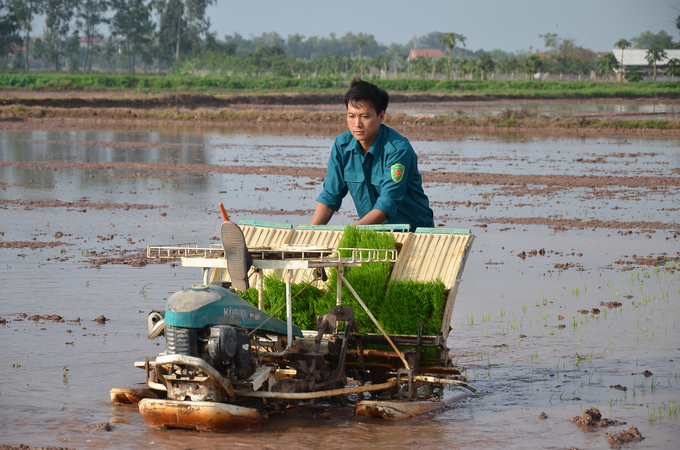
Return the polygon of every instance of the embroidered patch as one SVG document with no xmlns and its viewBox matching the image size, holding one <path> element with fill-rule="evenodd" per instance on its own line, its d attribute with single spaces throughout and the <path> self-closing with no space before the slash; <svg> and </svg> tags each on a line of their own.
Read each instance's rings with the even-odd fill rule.
<svg viewBox="0 0 680 450">
<path fill-rule="evenodd" d="M 405 170 L 405 166 L 401 164 L 395 164 L 391 166 L 391 176 L 392 180 L 396 183 L 399 183 L 403 178 Z"/>
</svg>

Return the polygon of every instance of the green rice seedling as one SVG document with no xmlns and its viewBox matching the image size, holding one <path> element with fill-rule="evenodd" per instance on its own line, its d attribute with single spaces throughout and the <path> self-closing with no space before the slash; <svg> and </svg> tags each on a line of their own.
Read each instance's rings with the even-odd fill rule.
<svg viewBox="0 0 680 450">
<path fill-rule="evenodd" d="M 598 409 L 599 409 L 599 398 L 598 401 L 597 400 L 595 408 Z"/>
<path fill-rule="evenodd" d="M 552 399 L 554 395 L 555 394 L 552 394 L 549 399 L 549 403 L 552 404 Z"/>
<path fill-rule="evenodd" d="M 632 392 L 634 398 L 636 395 L 636 387 L 634 383 L 633 382 Z"/>
<path fill-rule="evenodd" d="M 500 312 L 500 317 L 504 317 L 505 313 L 503 309 L 501 309 Z"/>
<path fill-rule="evenodd" d="M 551 336 L 555 335 L 554 331 L 555 330 L 551 328 L 550 333 Z"/>
<path fill-rule="evenodd" d="M 608 403 L 608 406 L 611 408 L 613 404 L 613 391 L 610 397 L 610 399 Z"/>
<path fill-rule="evenodd" d="M 523 312 L 526 312 L 527 308 L 527 306 L 526 301 L 525 301 L 522 307 Z"/>
<path fill-rule="evenodd" d="M 564 393 L 561 393 L 559 399 L 562 400 L 563 394 Z"/>
<path fill-rule="evenodd" d="M 594 353 L 594 349 L 592 349 L 589 355 L 588 360 L 590 362 L 592 361 L 593 353 Z"/>
<path fill-rule="evenodd" d="M 655 412 L 653 410 L 649 412 L 648 413 L 649 422 L 655 422 L 656 418 Z"/>
<path fill-rule="evenodd" d="M 655 333 L 655 331 L 660 327 L 658 326 L 656 327 L 652 330 L 652 337 L 654 337 Z"/>
<path fill-rule="evenodd" d="M 468 322 L 470 326 L 473 326 L 474 324 L 474 314 L 471 314 L 468 318 Z"/>
<path fill-rule="evenodd" d="M 654 389 L 658 386 L 660 382 L 653 377 L 652 376 L 651 383 L 651 390 L 654 391 Z"/>
<path fill-rule="evenodd" d="M 600 354 L 601 357 L 604 357 L 604 355 L 607 349 L 607 347 L 605 347 Z"/>
</svg>

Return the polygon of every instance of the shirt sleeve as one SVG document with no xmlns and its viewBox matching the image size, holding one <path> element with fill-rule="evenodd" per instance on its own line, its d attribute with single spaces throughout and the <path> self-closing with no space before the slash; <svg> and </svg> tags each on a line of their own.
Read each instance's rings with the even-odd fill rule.
<svg viewBox="0 0 680 450">
<path fill-rule="evenodd" d="M 324 204 L 336 212 L 340 209 L 343 198 L 348 194 L 348 187 L 344 178 L 341 150 L 336 138 L 328 163 L 326 176 L 321 194 L 318 196 L 317 201 Z"/>
<path fill-rule="evenodd" d="M 385 165 L 383 169 L 383 177 L 380 194 L 375 204 L 374 209 L 379 209 L 390 218 L 396 217 L 397 209 L 404 199 L 408 191 L 411 179 L 417 167 L 416 155 L 410 145 L 399 148 L 392 147 L 391 151 L 386 152 Z M 403 170 L 403 175 L 400 179 L 396 173 L 393 178 L 392 167 L 396 169 Z M 394 165 L 400 165 L 404 168 L 399 167 Z"/>
</svg>

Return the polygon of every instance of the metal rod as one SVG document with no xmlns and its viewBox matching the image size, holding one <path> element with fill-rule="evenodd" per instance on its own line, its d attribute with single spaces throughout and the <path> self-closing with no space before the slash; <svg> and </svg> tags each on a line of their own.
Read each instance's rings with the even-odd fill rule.
<svg viewBox="0 0 680 450">
<path fill-rule="evenodd" d="M 341 306 L 342 302 L 342 280 L 344 277 L 344 269 L 342 265 L 343 264 L 338 264 L 337 269 L 337 285 L 336 302 L 336 306 Z"/>
<path fill-rule="evenodd" d="M 286 300 L 287 322 L 287 340 L 286 347 L 283 351 L 279 352 L 275 352 L 267 353 L 267 356 L 272 356 L 277 357 L 286 355 L 290 349 L 292 345 L 293 340 L 292 317 L 292 295 L 291 291 L 292 277 L 292 269 L 285 270 L 284 276 L 286 284 Z"/>
<path fill-rule="evenodd" d="M 263 303 L 263 298 L 264 282 L 263 271 L 260 269 L 258 269 L 259 280 L 258 299 L 258 309 L 262 310 L 263 311 L 264 310 Z"/>
<path fill-rule="evenodd" d="M 423 382 L 432 383 L 446 384 L 455 385 L 461 386 L 469 390 L 474 393 L 476 390 L 474 387 L 464 382 L 456 380 L 429 376 L 414 376 L 414 380 Z"/>
<path fill-rule="evenodd" d="M 370 318 L 380 331 L 398 355 L 407 369 L 411 369 L 403 354 L 396 346 L 370 311 L 346 279 L 342 276 L 342 280 L 346 285 Z"/>
<path fill-rule="evenodd" d="M 301 393 L 292 393 L 278 392 L 254 391 L 234 390 L 235 396 L 266 398 L 285 399 L 298 400 L 313 399 L 343 395 L 380 390 L 384 390 L 396 386 L 396 378 L 392 378 L 385 383 L 372 385 L 368 385 L 346 388 L 313 392 Z"/>
<path fill-rule="evenodd" d="M 202 267 L 203 284 L 207 285 L 209 284 L 209 280 L 210 268 L 208 267 L 204 267 L 203 269 Z"/>
</svg>

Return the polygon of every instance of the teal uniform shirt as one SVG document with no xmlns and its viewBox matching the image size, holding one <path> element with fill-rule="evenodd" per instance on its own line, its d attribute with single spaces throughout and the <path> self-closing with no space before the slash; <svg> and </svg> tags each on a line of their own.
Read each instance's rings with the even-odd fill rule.
<svg viewBox="0 0 680 450">
<path fill-rule="evenodd" d="M 380 209 L 388 218 L 384 224 L 409 224 L 413 230 L 417 227 L 434 227 L 433 213 L 422 187 L 422 178 L 417 166 L 417 156 L 408 140 L 392 129 L 382 124 L 369 151 L 365 155 L 360 144 L 349 131 L 336 138 L 329 159 L 326 177 L 322 191 L 317 200 L 335 211 L 339 210 L 346 193 L 350 193 L 357 209 L 358 215 L 362 218 L 373 209 Z"/>
</svg>

